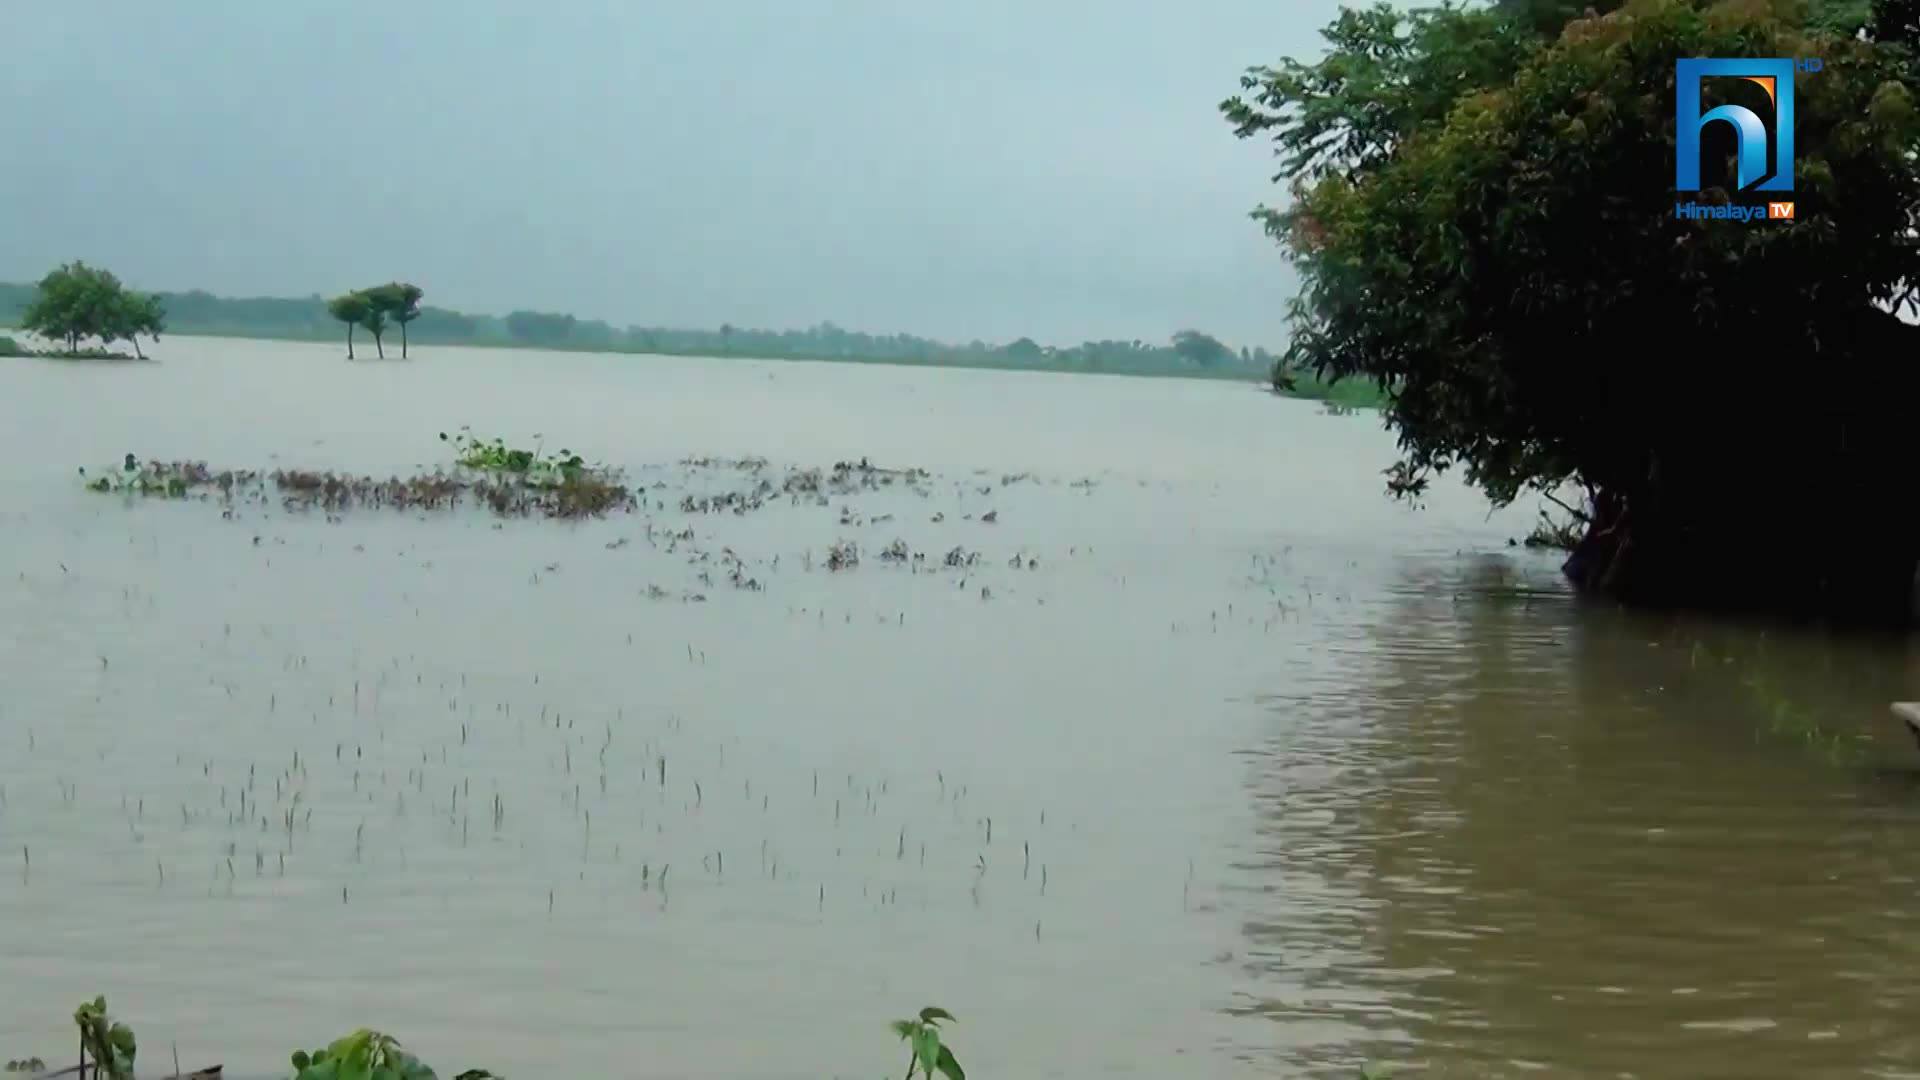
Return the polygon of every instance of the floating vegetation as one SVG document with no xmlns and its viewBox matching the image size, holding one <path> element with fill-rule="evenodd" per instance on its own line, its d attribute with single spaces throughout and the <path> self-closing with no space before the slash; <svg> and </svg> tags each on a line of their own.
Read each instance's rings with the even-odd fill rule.
<svg viewBox="0 0 1920 1080">
<path fill-rule="evenodd" d="M 701 469 L 723 469 L 758 472 L 768 467 L 770 463 L 766 458 L 753 456 L 736 459 L 707 457 L 689 458 L 681 459 L 680 464 L 686 467 Z"/>
<path fill-rule="evenodd" d="M 1 1071 L 9 1073 L 25 1073 L 34 1074 L 46 1071 L 46 1066 L 44 1061 L 36 1056 L 24 1059 L 9 1060 Z"/>
<path fill-rule="evenodd" d="M 582 457 L 563 448 L 555 455 L 544 455 L 539 445 L 532 449 L 512 448 L 507 446 L 504 440 L 497 437 L 490 442 L 474 437 L 464 425 L 457 434 L 450 436 L 443 431 L 439 436 L 440 440 L 452 444 L 455 450 L 457 463 L 464 468 L 524 476 L 529 482 L 557 484 L 572 476 L 591 470 Z"/>
<path fill-rule="evenodd" d="M 90 490 L 184 499 L 191 491 L 217 487 L 230 493 L 236 483 L 249 483 L 258 479 L 254 473 L 212 473 L 204 463 L 187 462 L 165 463 L 156 461 L 141 464 L 133 454 L 126 454 L 119 470 L 104 470 L 91 474 L 82 466 L 78 471 L 83 483 Z"/>
<path fill-rule="evenodd" d="M 832 506 L 842 534 L 823 554 L 817 546 L 792 553 L 808 572 L 820 561 L 833 573 L 855 571 L 865 555 L 888 568 L 909 568 L 917 574 L 939 567 L 969 575 L 986 555 L 959 546 L 945 552 L 916 549 L 909 536 L 874 535 L 866 531 L 907 516 L 893 512 L 902 497 L 934 498 L 937 490 L 927 469 L 878 467 L 865 457 L 820 468 L 788 467 L 781 473 L 764 458 L 694 458 L 640 466 L 641 482 L 630 486 L 622 471 L 588 463 L 568 450 L 556 456 L 472 437 L 463 427 L 458 435 L 440 435 L 456 449 L 456 461 L 437 468 L 386 477 L 294 467 L 257 470 L 217 469 L 202 461 L 145 460 L 128 453 L 116 468 L 78 470 L 83 488 L 101 494 L 215 502 L 228 520 L 318 513 L 334 524 L 359 511 L 396 511 L 422 516 L 476 508 L 497 518 L 541 518 L 579 521 L 626 513 L 645 514 L 644 526 L 600 544 L 609 553 L 643 547 L 681 560 L 692 580 L 638 584 L 637 595 L 656 602 L 707 603 L 716 588 L 762 593 L 780 577 L 781 554 L 750 557 L 718 543 L 712 531 L 671 519 L 675 509 L 689 519 L 718 514 L 740 516 L 784 502 L 793 507 Z M 1019 549 L 994 555 L 993 565 L 1033 571 L 1039 560 Z M 962 500 L 995 488 L 977 477 L 952 481 L 953 494 Z M 930 515 L 934 524 L 963 518 L 992 524 L 998 513 L 964 514 L 955 507 Z M 724 470 L 746 480 L 732 490 L 697 490 L 719 480 L 724 488 L 736 482 L 697 470 Z M 891 504 L 884 512 L 862 513 L 854 504 L 889 487 L 873 499 Z M 550 563 L 529 575 L 535 586 L 560 567 Z M 288 538 L 254 535 L 253 546 L 286 544 Z M 1041 484 L 1027 473 L 999 479 Z M 981 583 L 974 586 L 986 600 L 994 590 Z"/>
<path fill-rule="evenodd" d="M 499 516 L 577 519 L 636 509 L 639 500 L 612 469 L 585 465 L 576 454 L 560 458 L 523 457 L 527 452 L 503 449 L 501 443 L 483 444 L 461 435 L 462 467 L 480 474 L 476 477 L 437 470 L 408 477 L 381 478 L 301 469 L 282 469 L 267 473 L 245 470 L 212 470 L 205 462 L 140 462 L 135 454 L 126 454 L 120 469 L 90 473 L 83 466 L 79 471 L 84 487 L 95 492 L 167 498 L 218 497 L 230 506 L 237 501 L 265 504 L 274 499 L 287 511 L 321 510 L 331 515 L 357 509 L 446 510 L 456 508 L 469 493 Z"/>
</svg>

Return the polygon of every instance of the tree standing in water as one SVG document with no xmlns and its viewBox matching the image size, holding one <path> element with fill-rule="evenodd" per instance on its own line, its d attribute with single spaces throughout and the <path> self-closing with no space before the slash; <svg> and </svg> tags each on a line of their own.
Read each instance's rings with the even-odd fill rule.
<svg viewBox="0 0 1920 1080">
<path fill-rule="evenodd" d="M 373 307 L 382 313 L 382 330 L 386 318 L 400 325 L 402 336 L 403 359 L 408 357 L 407 325 L 421 316 L 420 303 L 424 295 L 423 290 L 413 284 L 395 282 L 362 291 Z M 378 347 L 379 336 L 376 332 L 376 342 Z"/>
<path fill-rule="evenodd" d="M 1920 506 L 1910 497 L 1913 413 L 1920 398 L 1920 330 L 1896 317 L 1920 315 L 1920 110 L 1914 102 L 1920 14 L 1912 0 L 1500 0 L 1487 6 L 1346 9 L 1328 29 L 1325 58 L 1251 70 L 1221 109 L 1239 136 L 1271 138 L 1293 191 L 1289 206 L 1255 213 L 1301 271 L 1286 368 L 1378 383 L 1403 456 L 1388 474 L 1390 492 L 1417 500 L 1434 476 L 1456 467 L 1498 505 L 1529 494 L 1566 501 L 1584 530 L 1563 571 L 1582 590 L 1636 604 L 1763 610 L 1852 622 L 1908 624 L 1920 547 Z M 1792 194 L 1765 194 L 1731 168 L 1720 123 L 1704 129 L 1702 191 L 1675 191 L 1676 61 L 1690 57 L 1821 57 L 1822 71 L 1798 73 Z M 1745 80 L 1702 80 L 1702 111 L 1722 102 L 1767 111 L 1773 98 Z M 1758 206 L 1761 221 L 1714 218 L 1726 204 Z M 1793 220 L 1766 220 L 1769 198 L 1797 201 Z"/>
<path fill-rule="evenodd" d="M 353 344 L 353 333 L 355 327 L 365 322 L 372 309 L 372 304 L 364 292 L 354 291 L 334 298 L 327 303 L 328 312 L 332 317 L 346 325 L 348 354 L 349 361 L 354 359 Z"/>
<path fill-rule="evenodd" d="M 163 311 L 154 297 L 128 290 L 112 272 L 77 261 L 50 270 L 38 283 L 34 297 L 20 318 L 22 328 L 39 336 L 64 342 L 68 355 L 78 355 L 81 341 L 96 337 L 109 348 L 116 339 L 133 342 L 137 356 L 141 356 L 136 338 L 143 333 L 156 338 L 164 328 Z"/>
</svg>

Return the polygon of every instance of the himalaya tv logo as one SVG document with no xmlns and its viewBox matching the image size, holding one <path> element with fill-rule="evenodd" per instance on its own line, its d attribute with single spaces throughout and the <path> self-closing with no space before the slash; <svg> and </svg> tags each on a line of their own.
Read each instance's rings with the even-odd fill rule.
<svg viewBox="0 0 1920 1080">
<path fill-rule="evenodd" d="M 1736 196 L 1794 191 L 1794 82 L 1796 72 L 1811 74 L 1823 69 L 1820 59 L 1689 59 L 1678 60 L 1676 68 L 1676 189 L 1682 193 L 1702 191 L 1703 135 L 1722 145 L 1725 139 L 1718 132 L 1730 132 L 1733 140 L 1734 175 L 1728 190 Z M 1675 217 L 1685 219 L 1723 219 L 1745 222 L 1794 220 L 1796 206 L 1792 200 L 1770 200 L 1763 203 L 1723 204 L 1676 201 Z M 1758 86 L 1770 108 L 1759 110 L 1730 102 L 1702 112 L 1703 80 L 1711 78 L 1738 80 Z"/>
</svg>

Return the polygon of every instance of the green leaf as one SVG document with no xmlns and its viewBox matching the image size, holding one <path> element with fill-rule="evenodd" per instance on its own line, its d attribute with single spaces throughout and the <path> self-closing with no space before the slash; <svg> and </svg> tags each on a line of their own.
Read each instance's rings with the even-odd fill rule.
<svg viewBox="0 0 1920 1080">
<path fill-rule="evenodd" d="M 923 1073 L 930 1080 L 937 1066 L 942 1045 L 938 1029 L 929 1025 L 921 1028 L 916 1034 L 914 1041 L 914 1051 Z"/>
<path fill-rule="evenodd" d="M 328 1055 L 333 1058 L 350 1061 L 356 1058 L 365 1058 L 370 1052 L 370 1046 L 375 1034 L 369 1029 L 362 1028 L 348 1035 L 337 1039 L 328 1046 Z"/>
<path fill-rule="evenodd" d="M 312 1060 L 308 1053 L 303 1050 L 297 1050 L 292 1054 L 291 1059 L 292 1064 L 296 1071 L 304 1070 L 308 1067 Z"/>
<path fill-rule="evenodd" d="M 943 1044 L 940 1049 L 936 1067 L 948 1080 L 965 1080 L 965 1073 L 949 1047 Z"/>
<path fill-rule="evenodd" d="M 952 1014 L 939 1007 L 928 1007 L 921 1010 L 919 1015 L 922 1022 L 932 1023 L 939 1020 L 958 1021 Z"/>
<path fill-rule="evenodd" d="M 919 1022 L 906 1020 L 898 1020 L 891 1022 L 890 1027 L 902 1040 L 911 1040 L 921 1025 Z"/>
</svg>

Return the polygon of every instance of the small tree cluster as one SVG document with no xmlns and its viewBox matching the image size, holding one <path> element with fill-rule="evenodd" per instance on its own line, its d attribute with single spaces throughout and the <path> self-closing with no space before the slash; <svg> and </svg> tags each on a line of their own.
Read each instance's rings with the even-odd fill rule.
<svg viewBox="0 0 1920 1080">
<path fill-rule="evenodd" d="M 44 276 L 38 284 L 35 297 L 21 317 L 21 327 L 40 336 L 64 342 L 68 354 L 77 354 L 83 341 L 98 338 L 106 348 L 123 339 L 133 344 L 137 356 L 142 356 L 137 338 L 143 334 L 157 340 L 164 327 L 164 312 L 155 297 L 128 290 L 112 272 L 77 261 L 63 265 Z"/>
<path fill-rule="evenodd" d="M 421 315 L 420 303 L 424 296 L 423 290 L 413 284 L 394 282 L 343 294 L 329 301 L 326 307 L 334 319 L 346 324 L 349 359 L 353 359 L 353 331 L 356 326 L 366 329 L 375 338 L 377 354 L 384 360 L 383 336 L 390 323 L 401 326 L 403 359 L 407 356 L 406 327 Z"/>
</svg>

